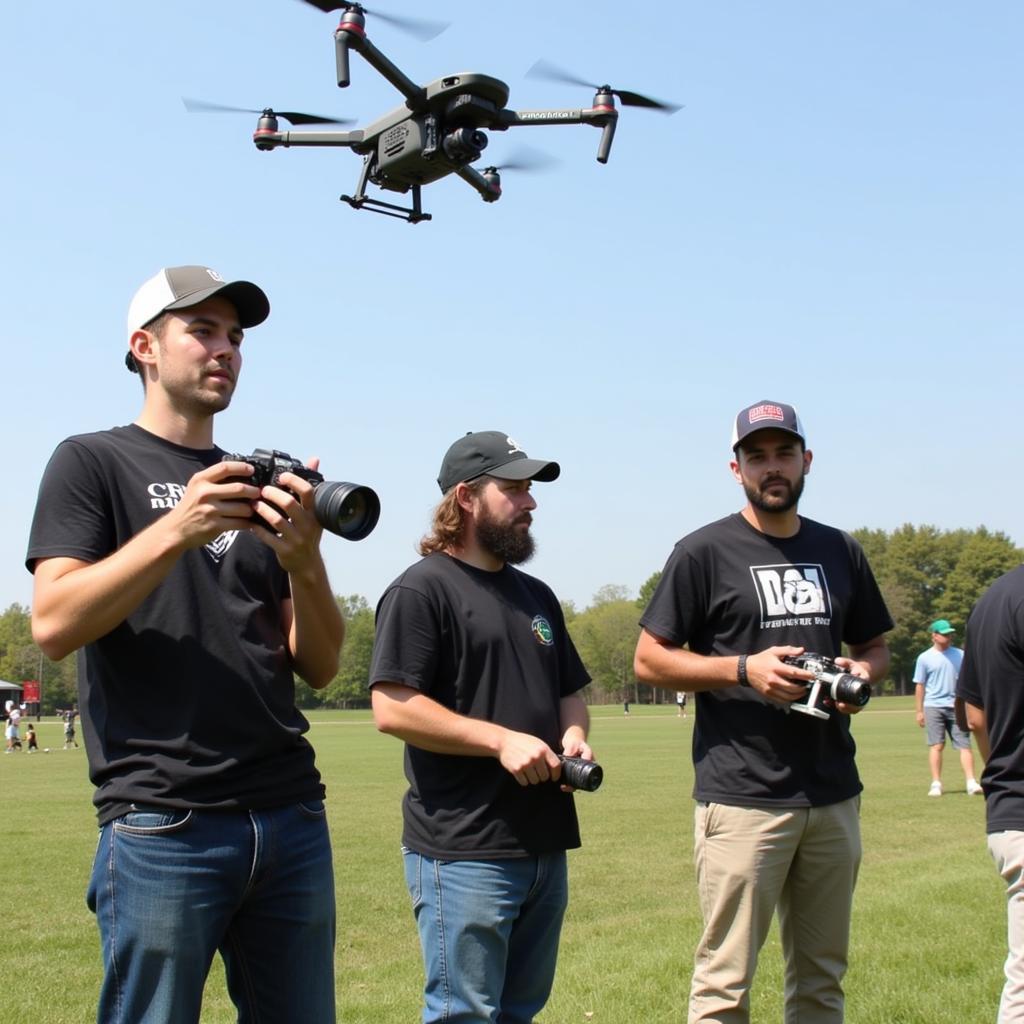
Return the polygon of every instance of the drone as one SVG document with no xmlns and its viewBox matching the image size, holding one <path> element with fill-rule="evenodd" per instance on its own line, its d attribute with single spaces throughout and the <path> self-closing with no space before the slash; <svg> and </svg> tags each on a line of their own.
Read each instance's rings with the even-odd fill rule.
<svg viewBox="0 0 1024 1024">
<path fill-rule="evenodd" d="M 366 33 L 366 14 L 394 23 L 427 39 L 447 26 L 373 13 L 359 3 L 304 0 L 325 13 L 341 10 L 340 21 L 334 32 L 337 85 L 345 89 L 350 83 L 350 51 L 356 52 L 403 95 L 406 102 L 365 127 L 349 131 L 327 130 L 280 130 L 281 119 L 295 126 L 332 124 L 342 126 L 354 122 L 293 111 L 251 110 L 260 115 L 253 139 L 257 150 L 269 151 L 282 147 L 340 147 L 350 149 L 364 158 L 355 194 L 339 197 L 356 210 L 364 209 L 415 223 L 432 219 L 422 208 L 421 187 L 454 173 L 477 191 L 485 203 L 493 203 L 501 197 L 501 171 L 523 166 L 518 162 L 476 170 L 471 164 L 480 159 L 488 143 L 487 131 L 502 131 L 522 126 L 584 124 L 602 129 L 596 160 L 603 165 L 608 161 L 618 118 L 615 97 L 625 106 L 637 106 L 673 114 L 679 107 L 635 93 L 582 81 L 541 60 L 527 74 L 538 77 L 596 89 L 590 109 L 508 110 L 509 87 L 497 78 L 473 72 L 452 74 L 419 86 L 372 44 Z M 411 206 L 404 206 L 367 195 L 369 184 L 389 193 L 411 194 Z M 188 110 L 241 111 L 236 107 L 186 100 Z"/>
</svg>

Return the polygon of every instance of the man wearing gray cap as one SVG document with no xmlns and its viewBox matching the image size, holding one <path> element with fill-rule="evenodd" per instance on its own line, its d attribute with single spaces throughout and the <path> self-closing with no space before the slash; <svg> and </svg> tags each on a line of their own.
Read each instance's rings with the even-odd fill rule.
<svg viewBox="0 0 1024 1024">
<path fill-rule="evenodd" d="M 573 797 L 560 786 L 560 754 L 593 760 L 587 741 L 588 712 L 579 692 L 590 680 L 567 632 L 559 601 L 545 584 L 515 568 L 533 553 L 531 481 L 553 481 L 561 472 L 557 463 L 533 459 L 501 431 L 466 434 L 448 449 L 437 481 L 444 497 L 435 512 L 432 532 L 420 542 L 421 559 L 394 581 L 379 602 L 371 677 L 373 713 L 379 730 L 405 740 L 405 770 L 410 786 L 403 803 L 403 858 L 426 970 L 423 1024 L 456 1020 L 465 1024 L 530 1024 L 546 1002 L 553 983 L 560 930 L 567 901 L 566 850 L 581 845 Z"/>
<path fill-rule="evenodd" d="M 635 660 L 636 677 L 643 683 L 696 693 L 695 760 L 695 858 L 704 930 L 696 952 L 688 1024 L 747 1024 L 750 1019 L 750 992 L 759 953 L 777 911 L 785 961 L 785 1023 L 840 1024 L 844 1017 L 843 977 L 846 972 L 852 897 L 861 856 L 858 813 L 861 788 L 848 716 L 860 708 L 832 702 L 816 716 L 791 712 L 797 701 L 806 699 L 813 674 L 784 660 L 807 651 L 834 658 L 843 671 L 869 680 L 882 677 L 889 661 L 884 635 L 893 625 L 860 545 L 847 534 L 798 515 L 797 507 L 812 460 L 800 419 L 792 405 L 766 400 L 741 410 L 733 423 L 731 472 L 747 498 L 741 511 L 691 533 L 675 546 L 644 615 Z"/>
<path fill-rule="evenodd" d="M 213 442 L 213 418 L 230 403 L 241 370 L 243 333 L 270 314 L 263 290 L 248 281 L 227 282 L 209 267 L 191 266 L 163 269 L 138 289 L 129 310 L 127 367 L 143 377 L 143 411 L 131 425 L 69 438 L 58 446 L 43 476 L 26 562 L 34 574 L 33 635 L 54 661 L 79 650 L 79 705 L 101 832 L 87 898 L 99 924 L 105 970 L 97 1017 L 100 1024 L 193 1024 L 198 1023 L 205 979 L 218 949 L 225 961 L 228 989 L 241 1019 L 334 1021 L 334 901 L 331 856 L 321 784 L 303 715 L 295 708 L 293 672 L 318 688 L 336 674 L 344 628 L 319 550 L 321 530 L 313 514 L 313 486 L 293 474 L 282 474 L 280 487 L 254 487 L 248 463 L 226 460 Z"/>
</svg>

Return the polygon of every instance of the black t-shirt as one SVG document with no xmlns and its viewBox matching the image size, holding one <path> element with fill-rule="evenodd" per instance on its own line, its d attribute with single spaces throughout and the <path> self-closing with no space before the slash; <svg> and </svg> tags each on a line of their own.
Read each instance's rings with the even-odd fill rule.
<svg viewBox="0 0 1024 1024">
<path fill-rule="evenodd" d="M 968 619 L 965 637 L 963 662 L 957 684 L 957 697 L 985 711 L 991 754 L 983 771 L 982 779 L 986 797 L 987 831 L 991 833 L 1008 830 L 1024 831 L 1024 567 L 1019 567 L 997 579 L 978 601 Z"/>
<path fill-rule="evenodd" d="M 312 748 L 303 736 L 309 725 L 294 705 L 292 665 L 281 623 L 282 601 L 289 597 L 289 582 L 273 551 L 247 532 L 230 531 L 201 548 L 184 552 L 166 577 L 119 626 L 79 651 L 79 707 L 100 824 L 126 811 L 132 802 L 179 808 L 264 808 L 323 797 Z M 67 439 L 56 449 L 42 479 L 26 561 L 31 571 L 39 558 L 68 557 L 98 563 L 174 507 L 194 473 L 222 459 L 220 449 L 196 450 L 180 447 L 132 425 Z"/>
<path fill-rule="evenodd" d="M 588 684 L 589 678 L 567 632 L 560 605 L 547 585 L 509 565 L 497 572 L 479 570 L 445 554 L 432 554 L 412 566 L 388 588 L 377 607 L 377 632 L 369 682 L 395 682 L 415 689 L 457 713 L 537 736 L 557 752 L 561 745 L 559 701 Z M 581 845 L 573 798 L 553 782 L 521 787 L 496 758 L 437 754 L 406 744 L 405 771 L 410 787 L 403 802 L 403 845 L 426 856 L 454 859 L 497 859 L 569 849 Z"/>
<path fill-rule="evenodd" d="M 831 657 L 841 654 L 841 643 L 861 644 L 892 628 L 893 624 L 860 545 L 844 532 L 801 517 L 798 535 L 783 539 L 770 537 L 756 530 L 738 513 L 691 533 L 676 545 L 641 622 L 649 633 L 701 655 L 753 654 L 776 645 L 791 645 Z M 861 792 L 848 716 L 832 710 L 827 721 L 780 709 L 749 688 L 735 687 L 696 693 L 697 715 L 693 741 L 696 799 L 740 806 L 821 806 L 847 799 Z"/>
</svg>

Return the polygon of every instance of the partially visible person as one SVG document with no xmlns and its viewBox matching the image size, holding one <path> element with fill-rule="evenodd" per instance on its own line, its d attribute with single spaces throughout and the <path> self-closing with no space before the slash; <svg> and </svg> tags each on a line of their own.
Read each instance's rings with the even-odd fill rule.
<svg viewBox="0 0 1024 1024">
<path fill-rule="evenodd" d="M 553 481 L 561 470 L 556 462 L 532 459 L 503 432 L 483 431 L 460 437 L 445 453 L 438 480 L 443 497 L 435 512 L 432 532 L 420 542 L 421 558 L 389 586 L 377 607 L 377 630 L 370 676 L 376 727 L 405 741 L 405 772 L 410 786 L 403 802 L 402 847 L 406 879 L 419 932 L 426 976 L 423 1024 L 530 1024 L 545 1004 L 553 984 L 561 927 L 568 900 L 567 851 L 581 844 L 573 796 L 559 785 L 562 755 L 594 759 L 587 738 L 589 715 L 579 692 L 590 680 L 567 631 L 559 602 L 546 584 L 516 568 L 533 554 L 531 481 Z"/>
<path fill-rule="evenodd" d="M 793 709 L 807 697 L 813 674 L 785 660 L 806 651 L 832 657 L 843 670 L 864 679 L 881 679 L 890 660 L 884 635 L 893 625 L 863 550 L 849 534 L 800 516 L 797 508 L 812 461 L 801 420 L 791 404 L 763 401 L 740 411 L 733 423 L 731 472 L 747 500 L 742 510 L 693 532 L 677 543 L 645 612 L 635 658 L 636 677 L 646 684 L 696 693 L 693 740 L 695 862 L 704 929 L 695 954 L 688 1018 L 690 1024 L 747 1024 L 758 957 L 776 911 L 785 962 L 785 1024 L 840 1024 L 846 1011 L 842 981 L 847 968 L 852 901 L 862 853 L 859 820 L 861 787 L 849 717 L 861 708 L 840 703 L 827 706 L 825 721 Z"/>
<path fill-rule="evenodd" d="M 6 703 L 7 720 L 5 728 L 6 753 L 20 751 L 22 747 L 20 732 L 21 710 L 15 702 L 9 699 Z"/>
<path fill-rule="evenodd" d="M 64 737 L 64 749 L 68 749 L 69 746 L 78 747 L 75 724 L 77 716 L 77 709 L 69 709 L 64 712 L 64 723 L 63 727 Z"/>
<path fill-rule="evenodd" d="M 928 793 L 928 797 L 941 797 L 943 793 L 942 774 L 942 757 L 947 735 L 955 751 L 959 752 L 960 763 L 965 777 L 966 791 L 969 796 L 980 794 L 982 789 L 975 777 L 973 755 L 969 733 L 956 722 L 955 708 L 956 686 L 964 652 L 953 644 L 954 628 L 947 619 L 937 619 L 930 624 L 932 646 L 916 658 L 913 680 L 915 685 L 916 719 L 918 726 L 926 730 L 926 739 L 929 749 L 929 767 L 932 781 Z"/>
<path fill-rule="evenodd" d="M 344 627 L 320 552 L 321 529 L 313 512 L 313 486 L 297 474 L 282 473 L 279 486 L 256 487 L 245 459 L 230 459 L 213 442 L 214 417 L 229 406 L 241 371 L 244 331 L 265 321 L 270 305 L 262 289 L 247 281 L 228 282 L 207 266 L 163 268 L 139 288 L 129 305 L 125 365 L 142 379 L 142 410 L 130 425 L 71 437 L 58 446 L 43 476 L 25 564 L 34 574 L 32 629 L 37 644 L 54 661 L 79 650 L 79 704 L 100 832 L 87 899 L 98 920 L 105 972 L 97 1010 L 99 1024 L 197 1024 L 211 961 L 219 950 L 239 1021 L 333 1023 L 335 910 L 331 851 L 321 782 L 305 719 L 295 705 L 295 676 L 320 689 L 336 674 Z M 281 405 L 281 395 L 263 398 L 267 414 Z M 66 738 L 73 742 L 74 712 L 66 716 Z"/>
<path fill-rule="evenodd" d="M 974 736 L 985 764 L 981 779 L 986 805 L 987 847 L 1006 886 L 1008 952 L 1004 967 L 1005 980 L 998 1011 L 997 1024 L 1021 1024 L 1024 1020 L 1024 567 L 1018 567 L 996 580 L 975 605 L 966 626 L 964 659 L 957 685 L 957 698 L 963 702 L 967 725 Z"/>
</svg>

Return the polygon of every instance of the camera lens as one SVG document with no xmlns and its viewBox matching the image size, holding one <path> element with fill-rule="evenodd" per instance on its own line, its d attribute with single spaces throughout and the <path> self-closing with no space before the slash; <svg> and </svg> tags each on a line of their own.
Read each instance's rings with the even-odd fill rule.
<svg viewBox="0 0 1024 1024">
<path fill-rule="evenodd" d="M 346 482 L 329 481 L 317 485 L 314 494 L 314 511 L 317 519 L 324 528 L 350 541 L 362 540 L 371 533 L 377 524 L 380 513 L 380 504 L 378 496 L 371 488 Z"/>
<path fill-rule="evenodd" d="M 865 706 L 871 698 L 871 683 L 850 674 L 842 674 L 834 681 L 831 688 L 831 697 L 835 701 L 856 706 Z"/>
<path fill-rule="evenodd" d="M 599 788 L 603 780 L 603 769 L 599 764 L 576 757 L 567 757 L 561 756 L 560 760 L 562 764 L 561 783 L 583 791 L 594 791 Z"/>
</svg>

